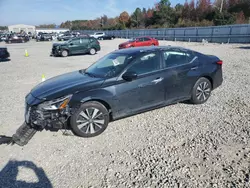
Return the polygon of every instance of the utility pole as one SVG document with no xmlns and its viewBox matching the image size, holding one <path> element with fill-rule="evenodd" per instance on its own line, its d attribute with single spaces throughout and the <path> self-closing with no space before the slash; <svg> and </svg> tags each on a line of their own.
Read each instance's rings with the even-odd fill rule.
<svg viewBox="0 0 250 188">
<path fill-rule="evenodd" d="M 222 13 L 223 6 L 224 2 L 224 0 L 221 0 L 221 2 L 220 13 Z"/>
</svg>

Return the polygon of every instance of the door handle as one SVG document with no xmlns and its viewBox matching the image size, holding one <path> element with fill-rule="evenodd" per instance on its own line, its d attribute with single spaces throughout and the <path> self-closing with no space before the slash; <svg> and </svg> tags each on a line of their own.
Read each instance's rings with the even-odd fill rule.
<svg viewBox="0 0 250 188">
<path fill-rule="evenodd" d="M 155 80 L 151 81 L 156 84 L 162 81 L 163 79 L 164 78 L 161 77 L 157 78 Z"/>
<path fill-rule="evenodd" d="M 196 67 L 192 67 L 191 70 L 197 70 L 198 69 L 197 65 Z"/>
</svg>

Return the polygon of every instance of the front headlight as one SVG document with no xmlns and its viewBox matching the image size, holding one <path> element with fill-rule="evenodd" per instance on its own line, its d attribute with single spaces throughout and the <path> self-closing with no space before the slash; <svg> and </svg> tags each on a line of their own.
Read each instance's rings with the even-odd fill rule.
<svg viewBox="0 0 250 188">
<path fill-rule="evenodd" d="M 43 110 L 61 110 L 65 108 L 66 108 L 66 107 L 70 101 L 72 96 L 73 95 L 69 95 L 62 97 L 49 101 L 47 101 L 38 105 L 38 109 Z"/>
</svg>

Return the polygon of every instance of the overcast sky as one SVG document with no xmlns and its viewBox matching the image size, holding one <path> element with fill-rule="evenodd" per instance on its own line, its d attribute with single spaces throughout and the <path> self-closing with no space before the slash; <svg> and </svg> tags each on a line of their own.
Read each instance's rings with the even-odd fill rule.
<svg viewBox="0 0 250 188">
<path fill-rule="evenodd" d="M 153 7 L 158 0 L 0 0 L 0 25 L 25 24 L 29 24 L 34 25 L 54 23 L 58 25 L 62 22 L 67 20 L 86 19 L 94 19 L 104 14 L 110 17 L 118 16 L 122 11 L 126 11 L 130 13 L 134 11 L 136 7 L 143 7 L 148 8 Z M 171 0 L 171 4 L 174 6 L 178 3 L 184 3 L 186 0 Z"/>
</svg>

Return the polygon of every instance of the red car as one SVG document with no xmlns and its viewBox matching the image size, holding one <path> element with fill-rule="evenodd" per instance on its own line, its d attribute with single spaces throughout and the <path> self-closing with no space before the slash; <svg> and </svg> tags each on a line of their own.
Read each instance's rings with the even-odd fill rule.
<svg viewBox="0 0 250 188">
<path fill-rule="evenodd" d="M 135 47 L 150 46 L 159 46 L 159 43 L 157 39 L 150 37 L 137 37 L 139 38 L 134 38 L 129 40 L 129 41 L 122 43 L 119 45 L 119 49 L 128 48 Z"/>
</svg>

